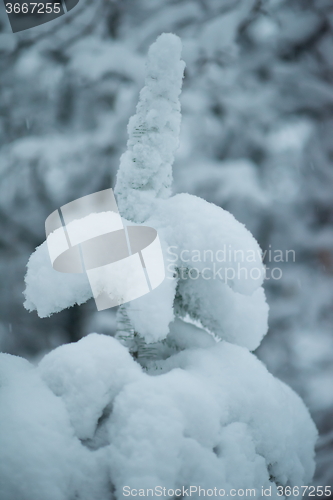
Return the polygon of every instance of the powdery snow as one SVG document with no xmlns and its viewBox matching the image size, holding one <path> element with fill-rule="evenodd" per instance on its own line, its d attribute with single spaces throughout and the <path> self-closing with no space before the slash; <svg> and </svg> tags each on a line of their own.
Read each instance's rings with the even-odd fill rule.
<svg viewBox="0 0 333 500">
<path fill-rule="evenodd" d="M 256 498 L 261 498 L 261 487 L 272 487 L 272 498 L 277 498 L 275 482 L 285 485 L 303 485 L 310 481 L 314 470 L 313 452 L 316 430 L 301 400 L 287 387 L 269 374 L 263 364 L 245 349 L 225 342 L 204 348 L 188 349 L 158 362 L 159 368 L 150 374 L 143 372 L 124 347 L 113 338 L 92 334 L 75 344 L 62 346 L 45 357 L 37 368 L 18 358 L 2 354 L 0 367 L 2 383 L 0 412 L 2 436 L 0 451 L 1 498 L 8 500 L 54 500 L 68 500 L 72 498 L 103 500 L 122 497 L 122 487 L 147 488 L 162 486 L 169 488 L 196 485 L 206 488 L 256 488 Z"/>
<path fill-rule="evenodd" d="M 136 114 L 130 119 L 128 127 L 129 139 L 127 145 L 127 150 L 121 158 L 115 190 L 120 211 L 125 218 L 138 222 L 143 222 L 150 213 L 151 204 L 155 198 L 166 198 L 171 195 L 172 172 L 172 166 L 174 159 L 174 153 L 178 146 L 181 117 L 179 98 L 185 64 L 180 58 L 181 54 L 181 40 L 173 34 L 162 34 L 149 49 L 146 78 L 146 84 L 141 92 Z"/>
<path fill-rule="evenodd" d="M 30 258 L 27 267 L 27 273 L 25 278 L 26 286 L 25 295 L 26 299 L 24 303 L 25 308 L 30 311 L 37 310 L 38 314 L 41 318 L 49 316 L 54 313 L 58 312 L 75 304 L 82 304 L 92 297 L 92 293 L 86 273 L 79 274 L 61 273 L 54 270 L 51 264 L 46 241 L 36 249 Z"/>
</svg>

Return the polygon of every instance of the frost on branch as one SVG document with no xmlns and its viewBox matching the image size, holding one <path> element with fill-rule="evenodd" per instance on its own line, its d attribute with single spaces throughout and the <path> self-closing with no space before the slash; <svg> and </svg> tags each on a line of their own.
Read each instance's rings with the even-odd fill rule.
<svg viewBox="0 0 333 500">
<path fill-rule="evenodd" d="M 125 218 L 132 221 L 143 222 L 151 212 L 153 204 L 156 198 L 167 198 L 171 195 L 172 172 L 175 151 L 178 147 L 180 126 L 181 121 L 179 95 L 180 95 L 185 64 L 180 58 L 181 54 L 181 40 L 173 34 L 162 34 L 149 49 L 145 85 L 141 92 L 135 115 L 130 119 L 128 127 L 129 139 L 127 145 L 127 150 L 121 158 L 115 191 L 120 211 Z"/>
</svg>

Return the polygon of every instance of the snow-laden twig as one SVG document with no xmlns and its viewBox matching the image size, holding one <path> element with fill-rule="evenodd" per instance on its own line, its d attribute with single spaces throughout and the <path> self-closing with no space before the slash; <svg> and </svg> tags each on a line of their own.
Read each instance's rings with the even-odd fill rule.
<svg viewBox="0 0 333 500">
<path fill-rule="evenodd" d="M 181 59 L 181 40 L 174 34 L 162 34 L 150 48 L 147 62 L 145 86 L 140 93 L 140 98 L 135 115 L 130 119 L 128 127 L 129 138 L 126 151 L 121 158 L 115 191 L 120 212 L 126 219 L 137 222 L 142 222 L 151 214 L 152 204 L 156 198 L 167 198 L 171 195 L 172 172 L 175 151 L 178 147 L 181 118 L 179 96 L 180 95 L 185 64 Z"/>
</svg>

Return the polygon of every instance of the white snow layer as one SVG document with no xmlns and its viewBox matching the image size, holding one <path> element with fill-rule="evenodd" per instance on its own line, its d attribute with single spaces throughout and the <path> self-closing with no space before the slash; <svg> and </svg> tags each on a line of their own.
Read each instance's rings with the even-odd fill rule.
<svg viewBox="0 0 333 500">
<path fill-rule="evenodd" d="M 180 59 L 182 46 L 179 37 L 164 32 L 149 49 L 146 71 L 145 87 L 141 91 L 135 115 L 130 119 L 128 127 L 129 138 L 126 151 L 121 158 L 115 191 L 120 212 L 127 219 L 138 222 L 143 222 L 150 213 L 151 205 L 155 198 L 167 198 L 171 195 L 172 172 L 175 151 L 178 147 L 181 118 L 179 97 L 181 89 L 185 63 Z"/>
<path fill-rule="evenodd" d="M 58 312 L 75 304 L 82 304 L 92 297 L 92 293 L 86 273 L 79 274 L 63 273 L 54 270 L 52 266 L 46 242 L 39 246 L 31 256 L 27 265 L 27 273 L 25 278 L 26 286 L 25 294 L 26 300 L 24 303 L 25 308 L 30 311 L 37 310 L 38 314 L 41 318 L 49 316 L 54 313 Z"/>
<path fill-rule="evenodd" d="M 102 335 L 92 334 L 75 344 L 62 346 L 46 356 L 37 369 L 21 358 L 0 354 L 0 374 L 1 378 L 0 407 L 1 444 L 0 449 L 0 498 L 6 500 L 93 500 L 123 499 L 123 487 L 140 488 L 178 488 L 196 485 L 206 488 L 256 488 L 256 495 L 251 498 L 261 498 L 261 488 L 272 487 L 272 498 L 278 499 L 275 482 L 282 485 L 305 485 L 311 480 L 314 469 L 313 452 L 316 430 L 300 398 L 289 388 L 269 374 L 263 364 L 244 348 L 224 342 L 205 347 L 186 350 L 158 362 L 158 370 L 151 374 L 145 373 L 117 340 Z"/>
</svg>

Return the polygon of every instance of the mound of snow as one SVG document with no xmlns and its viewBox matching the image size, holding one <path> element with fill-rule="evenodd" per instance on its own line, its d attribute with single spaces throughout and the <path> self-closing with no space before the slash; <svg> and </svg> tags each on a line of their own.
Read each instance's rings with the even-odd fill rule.
<svg viewBox="0 0 333 500">
<path fill-rule="evenodd" d="M 149 374 L 144 372 L 123 347 L 113 338 L 92 334 L 77 343 L 60 347 L 44 358 L 37 369 L 22 359 L 1 354 L 0 424 L 1 428 L 0 471 L 1 498 L 8 500 L 68 500 L 72 498 L 103 500 L 123 498 L 123 487 L 140 488 L 179 488 L 193 484 L 206 488 L 256 488 L 256 498 L 261 498 L 261 487 L 272 487 L 272 498 L 277 498 L 276 484 L 303 485 L 311 480 L 314 468 L 313 452 L 316 430 L 300 398 L 282 383 L 269 374 L 261 362 L 244 348 L 224 342 L 205 347 L 185 350 L 157 363 L 157 370 Z"/>
</svg>

